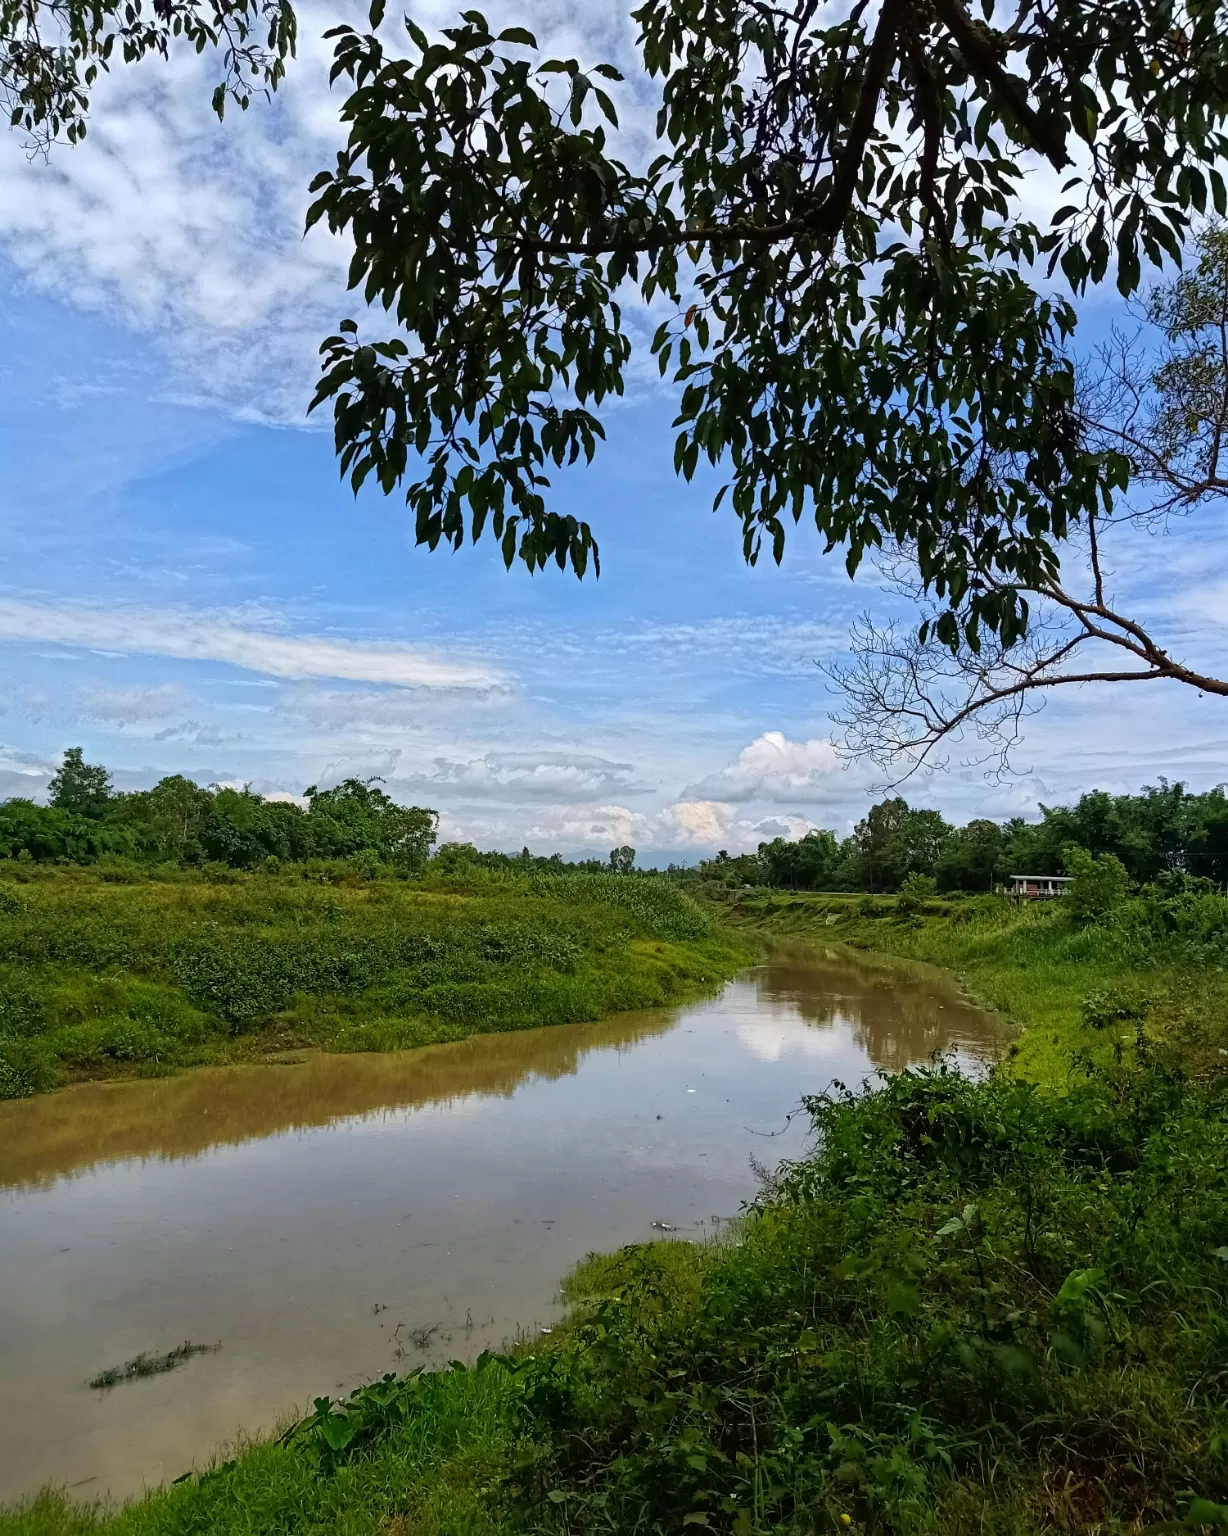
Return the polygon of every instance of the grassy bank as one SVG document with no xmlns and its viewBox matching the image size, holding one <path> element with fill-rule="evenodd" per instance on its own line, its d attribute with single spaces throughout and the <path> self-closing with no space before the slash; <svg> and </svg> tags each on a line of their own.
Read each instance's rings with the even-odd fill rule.
<svg viewBox="0 0 1228 1536">
<path fill-rule="evenodd" d="M 744 960 L 735 939 L 718 937 L 706 915 L 663 881 L 595 875 L 557 877 L 468 875 L 407 880 L 226 873 L 223 880 L 187 874 L 161 879 L 89 869 L 33 869 L 0 880 L 0 1098 L 22 1096 L 78 1079 L 167 1072 L 198 1064 L 240 1061 L 306 1047 L 343 1051 L 396 1049 L 463 1038 L 471 1034 L 598 1019 L 612 1012 L 666 1004 L 728 976 Z"/>
<path fill-rule="evenodd" d="M 835 942 L 930 963 L 955 972 L 972 998 L 1008 1017 L 1021 1030 L 1005 1067 L 1015 1077 L 1060 1087 L 1085 1063 L 1107 1066 L 1135 1059 L 1140 1038 L 1193 1075 L 1219 1070 L 1228 1042 L 1228 902 L 1219 896 L 1126 901 L 1110 921 L 1082 924 L 1071 922 L 1059 903 L 1018 904 L 999 897 L 936 898 L 916 908 L 898 898 L 759 891 L 732 899 L 721 908 L 725 926 L 755 939 L 792 938 L 820 944 Z"/>
<path fill-rule="evenodd" d="M 847 1529 L 882 1536 L 1094 1536 L 1228 1526 L 1228 1080 L 1216 1070 L 1224 945 L 1219 910 L 1121 911 L 1112 922 L 1079 929 L 1055 910 L 1020 913 L 985 900 L 923 910 L 777 897 L 744 900 L 729 915 L 734 933 L 834 938 L 950 965 L 1026 1028 L 1008 1068 L 975 1085 L 943 1071 L 903 1074 L 871 1094 L 811 1100 L 817 1147 L 807 1160 L 780 1168 L 753 1209 L 710 1245 L 663 1242 L 589 1260 L 570 1281 L 571 1322 L 534 1351 L 375 1385 L 318 1411 L 279 1442 L 243 1448 L 234 1461 L 112 1514 L 49 1494 L 0 1519 L 0 1536 L 164 1536 L 379 1532 L 564 1536 L 720 1531 L 728 1536 L 810 1536 Z"/>
</svg>

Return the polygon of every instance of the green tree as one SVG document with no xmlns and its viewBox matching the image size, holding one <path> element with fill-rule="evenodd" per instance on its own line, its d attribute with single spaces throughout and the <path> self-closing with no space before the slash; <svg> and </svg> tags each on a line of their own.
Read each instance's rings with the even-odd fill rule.
<svg viewBox="0 0 1228 1536">
<path fill-rule="evenodd" d="M 911 872 L 901 881 L 897 905 L 900 912 L 906 915 L 913 915 L 923 910 L 925 903 L 937 893 L 937 882 L 932 876 Z"/>
<path fill-rule="evenodd" d="M 987 819 L 974 819 L 961 828 L 953 830 L 945 842 L 935 868 L 935 876 L 940 890 L 991 891 L 1003 872 L 1005 837 L 997 823 Z"/>
<path fill-rule="evenodd" d="M 875 804 L 854 831 L 862 853 L 865 887 L 870 890 L 895 890 L 909 873 L 933 875 L 951 830 L 939 812 L 932 810 L 912 810 L 900 796 Z"/>
<path fill-rule="evenodd" d="M 550 505 L 552 471 L 596 454 L 604 404 L 625 389 L 633 348 L 623 317 L 624 284 L 662 315 L 651 357 L 680 390 L 674 465 L 689 480 L 704 458 L 720 469 L 748 560 L 782 555 L 789 523 L 810 517 L 826 547 L 843 549 L 850 573 L 878 546 L 904 549 L 937 609 L 924 629 L 946 645 L 1016 642 L 1026 630 L 1026 592 L 1058 575 L 1061 544 L 1126 488 L 1131 461 L 1120 445 L 1089 443 L 1075 403 L 1072 305 L 1048 291 L 1057 267 L 1078 293 L 1113 273 L 1123 295 L 1138 288 L 1142 264 L 1178 258 L 1193 217 L 1228 205 L 1221 165 L 1228 145 L 1228 0 L 985 1 L 975 19 L 961 0 L 845 6 L 814 0 L 645 0 L 634 12 L 644 69 L 661 91 L 654 159 L 631 167 L 612 153 L 614 67 L 542 58 L 532 35 L 516 26 L 498 34 L 472 9 L 434 39 L 410 19 L 404 55 L 346 25 L 334 30 L 336 76 L 350 80 L 349 139 L 333 170 L 317 177 L 309 217 L 354 240 L 351 284 L 390 315 L 388 340 L 364 338 L 350 319 L 327 342 L 315 406 L 331 401 L 340 467 L 356 489 L 372 476 L 387 494 L 404 483 L 421 544 L 458 546 L 491 530 L 506 560 L 586 570 L 597 554 L 591 528 Z M 1051 214 L 1039 220 L 1024 209 L 1023 175 L 1037 157 L 1063 180 Z"/>
<path fill-rule="evenodd" d="M 53 776 L 49 785 L 50 804 L 55 808 L 90 817 L 100 817 L 105 814 L 112 796 L 112 785 L 108 771 L 100 765 L 89 765 L 84 762 L 82 747 L 72 747 L 65 751 L 61 766 Z"/>
<path fill-rule="evenodd" d="M 1072 879 L 1064 900 L 1070 915 L 1080 922 L 1093 922 L 1108 916 L 1125 898 L 1129 890 L 1129 874 L 1122 862 L 1112 854 L 1095 855 L 1072 843 L 1064 851 L 1065 868 Z"/>
<path fill-rule="evenodd" d="M 818 829 L 807 833 L 799 839 L 792 841 L 780 838 L 759 845 L 758 856 L 764 867 L 768 883 L 775 886 L 806 890 L 833 889 L 839 857 L 838 844 L 834 832 Z"/>
<path fill-rule="evenodd" d="M 884 766 L 940 759 L 944 746 L 973 733 L 985 758 L 1007 765 L 1021 735 L 1021 721 L 1057 689 L 1097 682 L 1178 681 L 1215 697 L 1228 697 L 1228 678 L 1216 661 L 1193 658 L 1164 634 L 1156 604 L 1146 613 L 1125 606 L 1108 573 L 1114 564 L 1142 565 L 1157 557 L 1143 546 L 1176 514 L 1186 518 L 1204 507 L 1223 518 L 1228 481 L 1228 226 L 1214 219 L 1196 229 L 1180 276 L 1153 284 L 1144 300 L 1130 304 L 1140 322 L 1133 333 L 1117 328 L 1080 371 L 1077 398 L 1081 440 L 1090 451 L 1120 456 L 1129 468 L 1130 496 L 1086 508 L 1059 567 L 1016 579 L 1017 573 L 978 571 L 984 597 L 1027 598 L 1033 623 L 1024 642 L 966 632 L 961 642 L 938 630 L 946 599 L 940 588 L 923 591 L 909 562 L 889 557 L 882 563 L 903 593 L 916 601 L 923 623 L 878 625 L 867 615 L 854 628 L 851 659 L 825 668 L 846 697 L 841 718 L 846 745 Z"/>
<path fill-rule="evenodd" d="M 309 804 L 307 819 L 311 851 L 319 856 L 346 857 L 371 849 L 383 861 L 415 869 L 426 861 L 435 842 L 438 820 L 437 812 L 425 808 L 400 806 L 372 782 L 349 778 L 328 791 L 312 786 L 304 792 Z"/>
</svg>

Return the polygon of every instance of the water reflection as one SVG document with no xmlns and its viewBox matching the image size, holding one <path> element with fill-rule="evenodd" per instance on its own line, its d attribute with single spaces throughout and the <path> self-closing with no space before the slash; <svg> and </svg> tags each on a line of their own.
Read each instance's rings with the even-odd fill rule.
<svg viewBox="0 0 1228 1536">
<path fill-rule="evenodd" d="M 1001 1032 L 936 975 L 835 952 L 778 954 L 706 1002 L 594 1024 L 491 1036 L 395 1056 L 314 1056 L 301 1064 L 200 1071 L 176 1079 L 86 1086 L 0 1109 L 0 1500 L 18 1497 L 50 1481 L 119 1497 L 179 1474 L 241 1429 L 256 1433 L 321 1392 L 338 1392 L 389 1369 L 466 1356 L 557 1316 L 557 1282 L 586 1252 L 655 1236 L 657 1222 L 693 1235 L 755 1193 L 750 1161 L 799 1156 L 806 1144 L 805 1116 L 788 1117 L 803 1095 L 955 1048 L 967 1064 L 991 1055 Z M 173 1371 L 99 1395 L 84 1382 L 142 1351 L 165 1351 L 187 1340 L 223 1346 Z"/>
<path fill-rule="evenodd" d="M 948 977 L 923 965 L 889 961 L 834 947 L 823 950 L 777 950 L 770 963 L 755 972 L 756 989 L 765 1004 L 784 1006 L 786 1012 L 823 1031 L 844 1023 L 876 1069 L 894 1073 L 944 1053 L 954 1053 L 964 1066 L 991 1061 L 1001 1047 L 1002 1023 L 973 1005 L 954 989 Z M 816 1031 L 812 1055 L 820 1057 L 831 1053 L 828 1037 Z"/>
<path fill-rule="evenodd" d="M 472 1095 L 507 1096 L 530 1077 L 550 1080 L 574 1073 L 581 1058 L 593 1050 L 625 1047 L 675 1024 L 675 1010 L 623 1014 L 595 1023 L 477 1036 L 455 1043 L 396 1053 L 340 1055 L 312 1054 L 279 1064 L 199 1069 L 174 1078 L 79 1085 L 56 1094 L 0 1104 L 0 1188 L 49 1184 L 58 1178 L 99 1164 L 134 1158 L 189 1158 L 217 1145 L 232 1144 L 345 1119 L 429 1104 L 445 1104 Z"/>
</svg>

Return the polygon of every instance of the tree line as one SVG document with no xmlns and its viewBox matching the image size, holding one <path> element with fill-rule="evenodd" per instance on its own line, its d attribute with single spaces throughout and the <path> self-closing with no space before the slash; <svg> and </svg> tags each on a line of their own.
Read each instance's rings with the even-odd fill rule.
<svg viewBox="0 0 1228 1536">
<path fill-rule="evenodd" d="M 216 864 L 249 869 L 317 859 L 349 859 L 413 869 L 427 860 L 436 841 L 438 816 L 434 810 L 399 805 L 372 781 L 348 779 L 330 789 L 308 788 L 304 803 L 266 798 L 246 787 L 200 786 L 181 774 L 164 777 L 151 790 L 117 792 L 105 767 L 85 763 L 82 748 L 69 748 L 49 787 L 49 804 L 44 807 L 22 797 L 0 803 L 0 857 L 46 862 L 92 863 L 107 856 L 183 866 Z"/>
<path fill-rule="evenodd" d="M 1228 880 L 1228 798 L 1222 785 L 1203 793 L 1191 793 L 1184 784 L 1161 781 L 1136 795 L 1113 795 L 1101 790 L 1085 793 L 1073 807 L 1041 807 L 1041 821 L 973 819 L 963 826 L 951 826 L 937 810 L 910 807 L 902 797 L 888 798 L 873 806 L 851 835 L 841 840 L 834 831 L 818 829 L 796 840 L 779 838 L 760 844 L 756 853 L 732 857 L 725 851 L 700 865 L 700 878 L 731 886 L 762 885 L 801 890 L 897 892 L 911 875 L 932 878 L 940 891 L 990 891 L 1013 874 L 1060 874 L 1069 869 L 1071 846 L 1097 856 L 1113 855 L 1136 883 L 1208 880 L 1222 887 Z"/>
<path fill-rule="evenodd" d="M 637 851 L 627 845 L 611 849 L 608 860 L 565 861 L 561 854 L 534 856 L 526 846 L 518 855 L 480 850 L 470 843 L 450 842 L 436 848 L 438 813 L 433 809 L 398 804 L 373 780 L 347 779 L 330 789 L 307 788 L 303 806 L 294 800 L 264 797 L 249 787 L 201 786 L 181 774 L 164 777 L 149 791 L 117 792 L 106 767 L 85 762 L 83 748 L 69 748 L 50 783 L 47 806 L 19 796 L 0 803 L 0 858 L 42 863 L 90 863 L 114 858 L 189 868 L 213 864 L 248 870 L 321 860 L 346 860 L 372 868 L 419 870 L 429 861 L 443 875 L 477 868 L 514 873 L 633 873 Z"/>
</svg>

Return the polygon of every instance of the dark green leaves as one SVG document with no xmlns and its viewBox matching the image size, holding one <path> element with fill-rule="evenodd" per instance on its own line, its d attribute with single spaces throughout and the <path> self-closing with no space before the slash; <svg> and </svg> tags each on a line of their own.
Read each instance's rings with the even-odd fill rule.
<svg viewBox="0 0 1228 1536">
<path fill-rule="evenodd" d="M 117 48 L 125 64 L 155 53 L 166 58 L 174 39 L 181 38 L 199 54 L 209 47 L 221 53 L 223 77 L 212 94 L 212 109 L 222 118 L 228 100 L 245 109 L 254 90 L 272 92 L 284 76 L 286 59 L 295 53 L 297 21 L 289 0 L 86 0 L 0 0 L 0 99 L 13 127 L 22 127 L 35 145 L 43 146 L 62 137 L 74 144 L 85 137 L 90 92 L 100 69 L 108 69 Z"/>
<path fill-rule="evenodd" d="M 351 79 L 349 143 L 334 172 L 317 179 L 310 216 L 355 239 L 351 283 L 391 315 L 406 350 L 361 346 L 354 331 L 329 339 L 314 406 L 331 399 L 341 467 L 356 488 L 372 475 L 386 492 L 406 481 L 421 543 L 456 546 L 490 528 L 508 560 L 584 569 L 595 548 L 588 526 L 550 511 L 551 471 L 593 457 L 606 397 L 623 392 L 630 349 L 620 307 L 629 301 L 669 308 L 650 345 L 661 375 L 679 386 L 674 469 L 689 480 L 704 460 L 723 471 L 748 561 L 782 557 L 790 523 L 812 519 L 826 549 L 843 548 L 850 573 L 882 546 L 915 550 L 921 580 L 942 607 L 932 631 L 947 644 L 1018 639 L 1028 623 L 1021 591 L 1053 574 L 1063 540 L 1122 487 L 1122 462 L 1083 443 L 1068 352 L 1075 312 L 1033 285 L 1040 258 L 1077 290 L 1113 275 L 1123 293 L 1138 287 L 1143 266 L 1177 258 L 1191 218 L 1224 198 L 1228 64 L 1222 1 L 1127 0 L 1107 13 L 1080 0 L 1050 0 L 1014 29 L 990 0 L 984 26 L 952 0 L 921 13 L 887 0 L 873 18 L 810 4 L 770 9 L 747 0 L 648 0 L 635 12 L 645 70 L 661 85 L 657 155 L 642 174 L 608 153 L 618 103 L 596 80 L 620 78 L 611 66 L 523 58 L 533 39 L 519 28 L 495 35 L 477 10 L 433 40 L 409 23 L 410 56 L 390 59 L 377 39 L 339 28 L 334 73 Z M 1068 169 L 1058 210 L 1044 226 L 1022 216 L 1022 174 L 1028 153 Z"/>
</svg>

